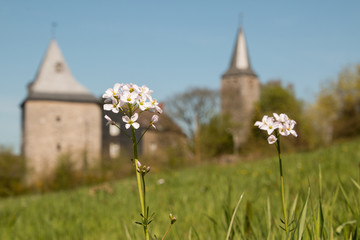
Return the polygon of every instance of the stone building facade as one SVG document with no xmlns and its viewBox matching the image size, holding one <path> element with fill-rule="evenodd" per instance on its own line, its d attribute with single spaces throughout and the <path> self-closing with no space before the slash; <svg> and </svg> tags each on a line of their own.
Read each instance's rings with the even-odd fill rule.
<svg viewBox="0 0 360 240">
<path fill-rule="evenodd" d="M 108 111 L 104 112 L 101 99 L 95 97 L 73 77 L 56 41 L 52 39 L 50 43 L 42 62 L 34 79 L 28 86 L 28 94 L 21 105 L 22 111 L 22 143 L 21 152 L 26 159 L 28 172 L 27 181 L 30 185 L 37 180 L 51 177 L 61 158 L 64 157 L 70 160 L 75 169 L 80 169 L 86 166 L 92 166 L 98 163 L 101 159 L 114 158 L 121 154 L 128 154 L 132 156 L 132 142 L 114 126 L 107 126 L 103 115 L 109 115 L 114 119 L 119 119 L 118 124 L 125 128 L 120 116 Z M 167 148 L 171 147 L 179 149 L 186 146 L 186 137 L 181 130 L 164 112 L 159 117 L 156 129 L 151 128 L 143 137 L 138 147 L 139 153 L 154 156 L 160 156 Z M 149 124 L 152 114 L 144 111 L 138 121 L 143 127 L 136 132 L 138 140 L 142 133 Z"/>
<path fill-rule="evenodd" d="M 101 149 L 101 135 L 102 113 L 100 104 L 98 99 L 96 98 L 72 76 L 71 72 L 55 40 L 51 41 L 35 78 L 28 86 L 28 94 L 22 105 L 22 155 L 26 158 L 28 171 L 27 181 L 31 183 L 36 179 L 49 177 L 56 167 L 61 156 L 66 156 L 73 161 L 74 167 L 79 169 L 86 164 L 91 165 L 96 163 L 100 159 Z"/>
<path fill-rule="evenodd" d="M 158 122 L 156 124 L 156 130 L 152 127 L 148 130 L 139 143 L 138 148 L 138 154 L 154 157 L 155 156 L 163 159 L 167 158 L 164 155 L 169 148 L 175 148 L 180 151 L 186 151 L 186 136 L 178 125 L 174 123 L 172 119 L 167 116 L 165 112 L 158 114 L 159 118 Z M 115 126 L 111 125 L 106 125 L 106 122 L 104 118 L 102 132 L 103 136 L 102 151 L 103 149 L 102 155 L 106 158 L 115 158 L 120 155 L 127 155 L 131 158 L 133 156 L 132 151 L 132 143 L 130 139 Z M 137 139 L 139 139 L 149 125 L 153 113 L 147 112 L 143 112 L 139 117 L 138 121 L 140 124 L 140 128 L 135 131 Z M 125 124 L 121 119 L 121 114 L 116 114 L 110 111 L 104 111 L 102 115 L 108 115 L 131 137 L 131 133 L 130 129 L 126 130 Z"/>
<path fill-rule="evenodd" d="M 226 72 L 222 75 L 221 88 L 221 107 L 223 115 L 229 115 L 232 125 L 230 130 L 233 137 L 234 147 L 234 152 L 237 153 L 242 144 L 246 141 L 250 131 L 250 127 L 254 109 L 254 103 L 259 100 L 260 92 L 260 84 L 257 76 L 251 66 L 247 48 L 245 36 L 243 30 L 239 28 L 230 65 Z"/>
</svg>

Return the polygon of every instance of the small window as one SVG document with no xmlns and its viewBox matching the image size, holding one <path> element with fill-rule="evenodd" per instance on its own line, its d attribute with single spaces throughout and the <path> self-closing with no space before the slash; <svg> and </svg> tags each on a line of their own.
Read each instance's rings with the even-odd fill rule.
<svg viewBox="0 0 360 240">
<path fill-rule="evenodd" d="M 116 143 L 110 143 L 109 150 L 109 154 L 111 158 L 113 158 L 117 157 L 120 153 L 120 144 Z"/>
<path fill-rule="evenodd" d="M 156 143 L 152 142 L 149 147 L 150 151 L 151 152 L 155 152 L 156 151 L 158 147 Z"/>
<path fill-rule="evenodd" d="M 120 129 L 117 127 L 113 125 L 109 125 L 109 132 L 110 136 L 118 136 L 120 133 Z"/>
<path fill-rule="evenodd" d="M 60 116 L 57 116 L 56 119 L 57 122 L 60 122 L 61 120 Z"/>
<path fill-rule="evenodd" d="M 57 145 L 57 151 L 60 152 L 61 150 L 61 146 L 59 142 Z"/>
<path fill-rule="evenodd" d="M 64 67 L 62 63 L 61 62 L 57 62 L 55 66 L 55 71 L 59 73 L 63 71 L 64 69 Z"/>
</svg>

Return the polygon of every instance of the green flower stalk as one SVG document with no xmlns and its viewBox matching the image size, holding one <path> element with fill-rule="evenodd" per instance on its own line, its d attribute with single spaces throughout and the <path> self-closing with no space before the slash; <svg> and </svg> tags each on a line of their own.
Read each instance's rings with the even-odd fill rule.
<svg viewBox="0 0 360 240">
<path fill-rule="evenodd" d="M 278 153 L 279 165 L 280 175 L 281 195 L 281 199 L 284 218 L 283 220 L 284 226 L 283 230 L 285 230 L 287 237 L 289 233 L 289 227 L 286 208 L 285 199 L 284 180 L 282 163 L 281 154 L 280 140 L 280 136 L 287 136 L 292 135 L 297 137 L 297 133 L 294 129 L 296 122 L 293 120 L 288 118 L 287 114 L 281 113 L 279 116 L 277 113 L 273 113 L 274 117 L 270 117 L 266 115 L 263 117 L 262 121 L 255 122 L 255 126 L 259 126 L 259 129 L 267 131 L 269 135 L 268 140 L 267 138 L 269 144 L 275 144 Z"/>
<path fill-rule="evenodd" d="M 143 226 L 144 234 L 146 240 L 150 240 L 148 227 L 152 220 L 152 216 L 149 216 L 149 208 L 146 204 L 146 192 L 145 175 L 150 171 L 150 167 L 142 166 L 139 160 L 138 151 L 138 144 L 146 132 L 152 127 L 156 128 L 154 124 L 158 121 L 158 115 L 154 114 L 142 134 L 138 141 L 136 137 L 136 130 L 140 128 L 140 125 L 137 121 L 140 115 L 145 111 L 162 113 L 162 109 L 158 106 L 159 104 L 151 95 L 152 91 L 145 86 L 140 87 L 134 84 L 122 84 L 116 83 L 113 89 L 109 88 L 103 95 L 105 99 L 104 110 L 122 114 L 122 121 L 125 123 L 125 130 L 108 116 L 104 115 L 107 121 L 107 125 L 111 124 L 117 127 L 132 141 L 133 147 L 134 163 L 138 188 L 141 211 L 141 222 L 136 223 Z M 131 134 L 127 133 L 126 129 L 131 129 Z"/>
</svg>

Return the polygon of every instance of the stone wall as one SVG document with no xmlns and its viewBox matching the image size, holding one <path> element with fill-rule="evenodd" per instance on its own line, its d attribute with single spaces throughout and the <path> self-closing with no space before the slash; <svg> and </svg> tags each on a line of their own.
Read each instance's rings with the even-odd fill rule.
<svg viewBox="0 0 360 240">
<path fill-rule="evenodd" d="M 85 162 L 90 165 L 94 164 L 100 159 L 101 149 L 101 109 L 99 105 L 95 103 L 87 103 L 38 100 L 27 100 L 23 107 L 23 132 L 22 153 L 27 160 L 29 172 L 28 182 L 35 176 L 37 178 L 50 176 L 55 168 L 59 157 L 63 155 L 68 155 L 73 162 L 75 168 L 81 168 Z"/>
<path fill-rule="evenodd" d="M 259 81 L 256 75 L 250 74 L 237 74 L 235 75 L 227 75 L 223 76 L 222 80 L 221 91 L 221 106 L 223 115 L 229 115 L 233 126 L 232 131 L 235 148 L 235 150 L 242 144 L 246 141 L 250 130 L 250 122 L 253 115 L 254 109 L 254 103 L 259 100 L 260 90 L 260 86 Z"/>
</svg>

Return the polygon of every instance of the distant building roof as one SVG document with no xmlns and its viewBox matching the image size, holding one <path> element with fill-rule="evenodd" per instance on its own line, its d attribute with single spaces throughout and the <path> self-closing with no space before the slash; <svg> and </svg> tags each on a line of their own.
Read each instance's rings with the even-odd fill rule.
<svg viewBox="0 0 360 240">
<path fill-rule="evenodd" d="M 56 41 L 52 39 L 34 80 L 28 85 L 28 95 L 26 100 L 32 99 L 33 100 L 50 100 L 69 101 L 92 102 L 98 102 L 98 99 L 94 97 L 91 93 L 74 78 L 66 62 Z"/>
<path fill-rule="evenodd" d="M 224 74 L 223 76 L 232 75 L 246 74 L 251 75 L 256 75 L 252 69 L 251 66 L 247 48 L 245 36 L 243 32 L 242 28 L 239 28 L 233 53 L 230 65 L 228 69 Z"/>
</svg>

